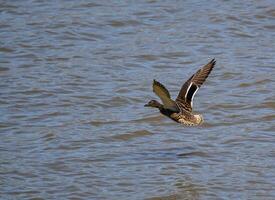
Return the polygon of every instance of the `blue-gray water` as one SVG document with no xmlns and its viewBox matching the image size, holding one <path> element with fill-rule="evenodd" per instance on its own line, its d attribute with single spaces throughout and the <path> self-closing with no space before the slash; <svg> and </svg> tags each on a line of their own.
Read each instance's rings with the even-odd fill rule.
<svg viewBox="0 0 275 200">
<path fill-rule="evenodd" d="M 275 4 L 273 0 L 256 1 L 156 1 L 152 0 L 144 1 L 46 1 L 34 0 L 30 1 L 2 1 L 0 9 L 0 171 L 0 199 L 31 199 L 35 200 L 50 199 L 126 199 L 136 200 L 187 199 L 275 199 L 275 79 Z M 194 111 L 204 114 L 205 124 L 199 127 L 184 127 L 163 116 L 156 110 L 144 108 L 144 104 L 156 97 L 152 91 L 152 80 L 156 79 L 166 85 L 175 98 L 182 83 L 200 67 L 215 57 L 218 63 L 206 82 L 197 94 L 194 101 Z"/>
</svg>

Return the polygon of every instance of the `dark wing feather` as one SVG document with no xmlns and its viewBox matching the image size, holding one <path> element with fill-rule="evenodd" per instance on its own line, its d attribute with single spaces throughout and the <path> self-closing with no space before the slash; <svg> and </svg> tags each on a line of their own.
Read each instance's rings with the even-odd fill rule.
<svg viewBox="0 0 275 200">
<path fill-rule="evenodd" d="M 216 62 L 213 58 L 211 61 L 195 73 L 191 81 L 197 85 L 197 86 L 201 87 L 201 86 L 205 81 L 209 75 L 215 65 Z"/>
<path fill-rule="evenodd" d="M 165 94 L 168 98 L 171 98 L 169 91 L 166 89 L 164 85 L 163 85 L 159 82 L 154 79 L 153 81 L 153 85 L 155 85 L 161 88 L 161 89 Z"/>
<path fill-rule="evenodd" d="M 201 86 L 205 81 L 214 67 L 216 62 L 215 59 L 212 59 L 211 61 L 200 69 L 187 80 L 183 85 L 177 97 L 176 102 L 180 104 L 179 106 L 183 107 L 185 110 L 192 111 L 192 102 L 193 96 L 195 93 Z M 191 94 L 186 94 L 187 92 Z M 192 91 L 191 89 L 192 87 Z"/>
<path fill-rule="evenodd" d="M 161 83 L 155 80 L 154 79 L 153 86 L 153 90 L 156 95 L 160 98 L 163 104 L 164 108 L 169 109 L 174 111 L 178 111 L 178 108 L 175 102 L 175 101 L 172 100 L 169 92 Z"/>
</svg>

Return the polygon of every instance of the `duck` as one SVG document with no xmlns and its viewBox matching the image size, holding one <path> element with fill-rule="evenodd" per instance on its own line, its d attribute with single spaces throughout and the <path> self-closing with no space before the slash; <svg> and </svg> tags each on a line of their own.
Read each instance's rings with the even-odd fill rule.
<svg viewBox="0 0 275 200">
<path fill-rule="evenodd" d="M 168 117 L 174 121 L 187 126 L 192 126 L 201 125 L 204 121 L 202 114 L 198 114 L 193 112 L 193 101 L 194 97 L 197 92 L 201 87 L 213 69 L 216 63 L 216 59 L 212 59 L 212 60 L 202 67 L 187 80 L 182 86 L 180 90 L 176 99 L 172 100 L 169 92 L 163 84 L 154 79 L 152 84 L 153 92 L 161 99 L 161 103 L 156 100 L 151 100 L 143 106 L 148 107 L 155 108 L 159 109 L 160 113 Z"/>
</svg>

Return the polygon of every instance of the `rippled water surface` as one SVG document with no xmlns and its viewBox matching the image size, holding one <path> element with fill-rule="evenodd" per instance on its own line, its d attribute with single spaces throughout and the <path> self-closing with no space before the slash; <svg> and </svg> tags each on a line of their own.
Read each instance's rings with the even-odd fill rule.
<svg viewBox="0 0 275 200">
<path fill-rule="evenodd" d="M 46 1 L 34 0 L 30 1 L 2 1 L 0 11 L 0 186 L 0 199 L 16 199 L 129 199 L 134 200 L 191 199 L 275 199 L 275 56 L 275 4 L 273 0 L 259 1 L 151 1 Z M 153 78 L 159 80 L 176 96 L 183 82 L 199 68 L 215 56 L 217 65 L 195 98 L 194 110 L 204 115 L 205 123 L 199 127 L 184 127 L 163 116 L 156 110 L 142 107 L 151 99 L 156 99 L 151 86 Z"/>
</svg>

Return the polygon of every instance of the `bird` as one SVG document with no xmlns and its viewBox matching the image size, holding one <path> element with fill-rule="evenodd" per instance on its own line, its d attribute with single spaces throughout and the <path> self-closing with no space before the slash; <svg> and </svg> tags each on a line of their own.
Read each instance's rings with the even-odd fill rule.
<svg viewBox="0 0 275 200">
<path fill-rule="evenodd" d="M 169 92 L 163 84 L 154 79 L 153 82 L 153 91 L 160 99 L 162 103 L 160 103 L 156 100 L 151 100 L 143 106 L 147 107 L 158 108 L 160 113 L 181 124 L 188 126 L 192 126 L 201 125 L 204 121 L 202 114 L 197 114 L 193 112 L 193 99 L 195 95 L 200 88 L 203 84 L 216 64 L 216 60 L 212 58 L 212 60 L 201 68 L 188 79 L 182 86 L 176 99 L 172 100 Z"/>
</svg>

